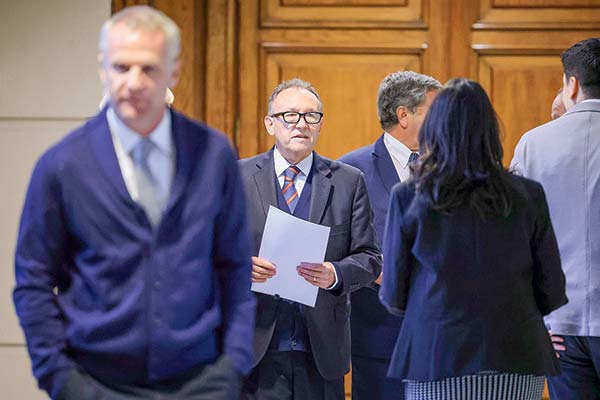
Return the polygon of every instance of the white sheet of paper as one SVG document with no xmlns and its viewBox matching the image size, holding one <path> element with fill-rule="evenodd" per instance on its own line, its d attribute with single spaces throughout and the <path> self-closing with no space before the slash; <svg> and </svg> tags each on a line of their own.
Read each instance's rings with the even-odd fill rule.
<svg viewBox="0 0 600 400">
<path fill-rule="evenodd" d="M 311 307 L 315 306 L 318 291 L 318 287 L 311 285 L 298 275 L 296 268 L 301 262 L 318 263 L 323 263 L 328 242 L 330 228 L 300 219 L 271 206 L 268 213 L 258 257 L 268 260 L 276 265 L 277 272 L 274 276 L 263 283 L 252 283 L 252 291 L 273 295 L 277 294 L 283 298 L 304 304 Z"/>
</svg>

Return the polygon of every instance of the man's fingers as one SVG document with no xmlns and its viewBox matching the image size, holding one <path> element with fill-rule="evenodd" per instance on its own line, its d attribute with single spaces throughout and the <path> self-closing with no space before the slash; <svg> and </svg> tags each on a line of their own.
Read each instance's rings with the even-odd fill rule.
<svg viewBox="0 0 600 400">
<path fill-rule="evenodd" d="M 552 342 L 556 343 L 560 343 L 564 342 L 564 340 L 561 336 L 551 335 L 551 338 Z"/>
<path fill-rule="evenodd" d="M 266 269 L 275 271 L 276 267 L 273 263 L 272 263 L 264 259 L 252 256 L 252 262 L 253 266 L 257 266 Z"/>
</svg>

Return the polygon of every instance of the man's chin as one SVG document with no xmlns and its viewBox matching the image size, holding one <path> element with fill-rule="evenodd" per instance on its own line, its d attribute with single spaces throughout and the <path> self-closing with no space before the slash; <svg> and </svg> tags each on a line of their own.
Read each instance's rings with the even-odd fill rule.
<svg viewBox="0 0 600 400">
<path fill-rule="evenodd" d="M 121 105 L 117 108 L 116 112 L 120 119 L 124 122 L 133 121 L 142 117 L 142 112 L 134 107 Z"/>
</svg>

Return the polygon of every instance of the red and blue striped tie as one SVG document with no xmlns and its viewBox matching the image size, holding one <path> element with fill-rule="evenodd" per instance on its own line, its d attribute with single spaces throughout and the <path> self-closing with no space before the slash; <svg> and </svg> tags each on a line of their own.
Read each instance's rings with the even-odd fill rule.
<svg viewBox="0 0 600 400">
<path fill-rule="evenodd" d="M 294 181 L 296 177 L 300 171 L 297 166 L 291 165 L 284 172 L 284 181 L 282 189 L 282 193 L 285 200 L 291 212 L 293 213 L 298 201 L 299 196 L 294 185 Z"/>
</svg>

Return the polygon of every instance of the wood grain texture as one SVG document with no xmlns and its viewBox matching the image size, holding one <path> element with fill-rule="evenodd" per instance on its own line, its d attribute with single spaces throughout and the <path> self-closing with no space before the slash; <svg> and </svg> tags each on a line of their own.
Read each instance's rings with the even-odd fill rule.
<svg viewBox="0 0 600 400">
<path fill-rule="evenodd" d="M 600 20 L 600 1 L 596 0 L 581 1 L 557 0 L 546 1 L 538 0 L 480 0 L 480 13 L 478 21 L 473 25 L 477 29 L 534 29 L 543 30 L 554 29 L 558 30 L 571 29 L 575 30 L 596 29 Z"/>
<path fill-rule="evenodd" d="M 379 6 L 403 6 L 407 5 L 409 0 L 280 0 L 281 6 L 332 6 L 336 7 L 357 6 L 366 6 L 370 7 Z"/>
<path fill-rule="evenodd" d="M 543 123 L 550 121 L 550 108 L 557 91 L 562 85 L 562 67 L 558 57 L 544 55 L 534 56 L 512 55 L 488 55 L 480 57 L 479 81 L 486 90 L 494 106 L 502 124 L 503 132 L 504 164 L 508 166 L 513 156 L 514 149 L 523 133 Z"/>
<path fill-rule="evenodd" d="M 574 8 L 587 7 L 591 8 L 600 6 L 600 0 L 492 0 L 492 6 L 499 8 L 503 7 L 526 8 Z"/>
<path fill-rule="evenodd" d="M 377 1 L 373 3 L 364 1 L 348 1 L 322 0 L 318 2 L 297 0 L 293 2 L 276 0 L 260 0 L 260 9 L 261 27 L 326 27 L 330 28 L 339 27 L 353 28 L 410 27 L 414 28 L 423 27 L 422 0 L 408 0 L 400 2 L 388 1 Z"/>
</svg>

